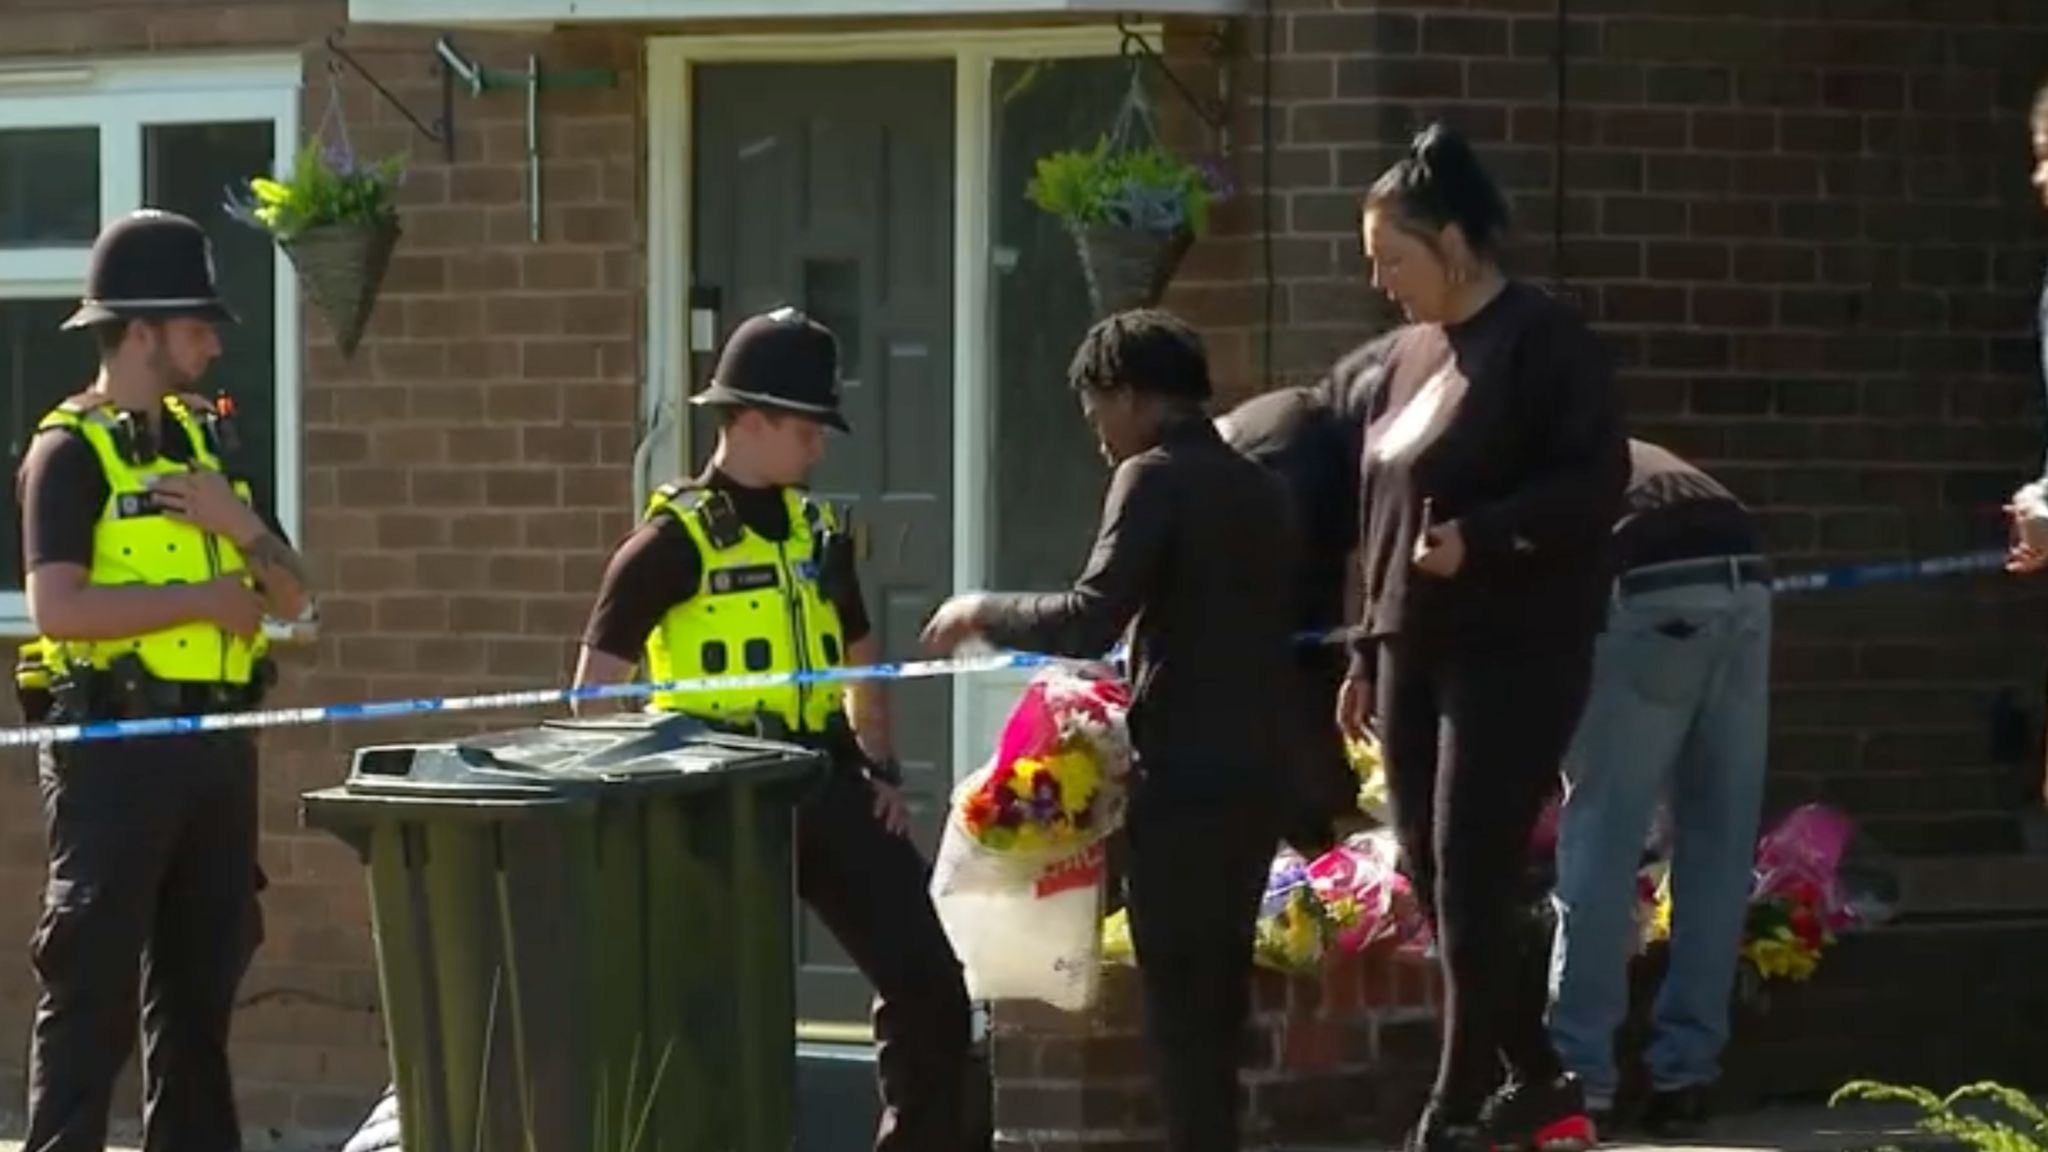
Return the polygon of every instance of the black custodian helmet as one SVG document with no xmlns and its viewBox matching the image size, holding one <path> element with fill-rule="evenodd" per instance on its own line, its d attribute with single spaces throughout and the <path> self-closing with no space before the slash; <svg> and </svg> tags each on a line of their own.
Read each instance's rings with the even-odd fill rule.
<svg viewBox="0 0 2048 1152">
<path fill-rule="evenodd" d="M 186 216 L 147 207 L 117 218 L 102 230 L 92 249 L 85 292 L 78 308 L 61 326 L 68 330 L 118 320 L 193 317 L 220 323 L 237 323 L 238 318 L 219 296 L 211 244 L 203 228 Z"/>
<path fill-rule="evenodd" d="M 784 412 L 813 419 L 846 433 L 852 430 L 840 410 L 841 388 L 837 340 L 832 331 L 795 308 L 783 307 L 748 318 L 737 327 L 725 344 L 710 385 L 690 399 L 694 405 L 754 408 Z"/>
</svg>

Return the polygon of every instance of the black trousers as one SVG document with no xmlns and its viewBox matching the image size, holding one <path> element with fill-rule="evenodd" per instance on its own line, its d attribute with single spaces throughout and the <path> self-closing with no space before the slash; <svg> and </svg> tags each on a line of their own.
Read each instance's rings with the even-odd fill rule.
<svg viewBox="0 0 2048 1152">
<path fill-rule="evenodd" d="M 32 1032 L 26 1148 L 35 1152 L 99 1152 L 105 1144 L 112 1089 L 135 1043 L 139 997 L 142 1035 L 144 1149 L 148 1152 L 236 1152 L 242 1141 L 227 1054 L 235 994 L 263 934 L 257 894 L 258 775 L 255 745 L 247 732 L 72 744 L 44 750 L 39 767 L 50 858 L 43 909 L 32 942 L 32 962 L 41 990 Z"/>
<path fill-rule="evenodd" d="M 930 865 L 909 839 L 891 834 L 874 815 L 874 794 L 868 784 L 848 771 L 833 771 L 797 809 L 798 894 L 822 920 L 877 991 L 873 1019 L 883 1115 L 874 1146 L 880 1152 L 957 1152 L 966 1145 L 965 1074 L 970 1048 L 970 1009 L 962 969 L 929 897 Z"/>
<path fill-rule="evenodd" d="M 1390 802 L 1406 868 L 1433 920 L 1444 978 L 1442 1044 L 1434 1098 L 1452 1122 L 1471 1119 L 1504 1072 L 1516 1080 L 1550 1080 L 1561 1072 L 1544 1026 L 1545 994 L 1526 964 L 1528 845 L 1542 807 L 1560 785 L 1561 763 L 1588 696 L 1592 657 L 1592 638 L 1557 648 L 1463 650 L 1395 639 L 1380 651 L 1378 713 Z"/>
<path fill-rule="evenodd" d="M 1235 1152 L 1239 1147 L 1239 1065 L 1250 1004 L 1253 941 L 1258 910 L 1278 837 L 1279 806 L 1209 800 L 1157 804 L 1141 793 L 1129 809 L 1124 835 L 1126 906 L 1144 1002 L 1144 1020 L 1170 1152 Z"/>
</svg>

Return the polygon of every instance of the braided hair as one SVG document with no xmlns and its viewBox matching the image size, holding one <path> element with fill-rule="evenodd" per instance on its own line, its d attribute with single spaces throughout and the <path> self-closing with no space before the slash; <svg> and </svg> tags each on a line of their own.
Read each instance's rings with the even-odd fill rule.
<svg viewBox="0 0 2048 1152">
<path fill-rule="evenodd" d="M 1171 312 L 1155 309 L 1136 309 L 1113 314 L 1092 325 L 1080 342 L 1068 368 L 1069 385 L 1076 391 L 1104 392 L 1123 388 L 1172 400 L 1200 403 L 1210 399 L 1213 389 L 1205 347 L 1197 331 Z"/>
</svg>

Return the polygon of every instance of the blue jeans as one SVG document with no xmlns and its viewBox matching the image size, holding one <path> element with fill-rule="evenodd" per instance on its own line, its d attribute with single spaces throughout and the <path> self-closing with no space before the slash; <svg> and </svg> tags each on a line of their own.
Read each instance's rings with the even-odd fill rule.
<svg viewBox="0 0 2048 1152">
<path fill-rule="evenodd" d="M 1636 945 L 1636 877 L 1657 803 L 1669 797 L 1674 842 L 1671 870 L 1673 915 L 1669 968 L 1655 1003 L 1648 1063 L 1653 1089 L 1669 1090 L 1711 1083 L 1718 1077 L 1752 872 L 1767 752 L 1772 606 L 1767 585 L 1730 579 L 1730 560 L 1717 558 L 1636 569 L 1629 576 L 1669 569 L 1700 575 L 1702 582 L 1629 594 L 1620 585 L 1597 649 L 1592 693 L 1565 764 L 1566 787 L 1557 845 L 1557 928 L 1551 960 L 1549 1030 L 1561 1060 L 1581 1078 L 1589 1103 L 1610 1103 L 1618 1082 L 1614 1038 L 1629 1009 L 1628 963 Z"/>
</svg>

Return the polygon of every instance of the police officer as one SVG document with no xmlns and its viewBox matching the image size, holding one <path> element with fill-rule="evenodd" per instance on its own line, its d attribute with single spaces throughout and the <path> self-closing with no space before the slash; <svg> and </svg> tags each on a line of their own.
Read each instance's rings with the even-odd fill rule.
<svg viewBox="0 0 2048 1152">
<path fill-rule="evenodd" d="M 731 674 L 782 673 L 877 661 L 880 653 L 860 595 L 849 538 L 831 509 L 803 490 L 831 429 L 850 431 L 840 409 L 838 348 L 830 330 L 786 307 L 745 320 L 727 341 L 711 385 L 691 399 L 720 420 L 719 442 L 707 469 L 693 480 L 664 485 L 608 565 L 583 637 L 577 684 L 625 682 L 639 663 L 653 681 Z M 910 839 L 885 702 L 876 683 L 866 682 L 656 695 L 652 708 L 687 713 L 718 727 L 813 745 L 829 752 L 834 768 L 797 810 L 798 889 L 879 993 L 874 1017 L 883 1117 L 874 1147 L 885 1152 L 954 1152 L 964 1144 L 963 1080 L 970 1039 L 969 1006 L 961 968 L 928 897 L 928 865 Z"/>
<path fill-rule="evenodd" d="M 308 588 L 300 560 L 276 526 L 253 509 L 248 485 L 228 472 L 233 434 L 227 411 L 191 392 L 222 349 L 215 325 L 236 320 L 217 294 L 208 237 L 193 220 L 144 209 L 110 223 L 94 244 L 85 299 L 63 327 L 89 330 L 101 353 L 97 379 L 42 418 L 21 465 L 18 480 L 28 603 L 38 634 L 17 669 L 30 719 L 70 722 L 226 711 L 255 705 L 268 679 L 262 619 L 299 617 Z M 241 730 L 44 746 L 38 761 L 48 837 L 48 878 L 31 957 L 41 987 L 30 1056 L 27 1148 L 41 1152 L 103 1149 L 112 1088 L 134 1045 L 139 994 L 143 1039 L 144 1149 L 238 1149 L 242 1143 L 226 1048 L 235 993 L 260 938 L 257 763 L 253 735 Z"/>
</svg>

